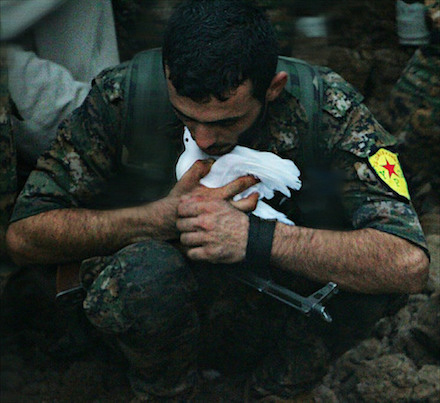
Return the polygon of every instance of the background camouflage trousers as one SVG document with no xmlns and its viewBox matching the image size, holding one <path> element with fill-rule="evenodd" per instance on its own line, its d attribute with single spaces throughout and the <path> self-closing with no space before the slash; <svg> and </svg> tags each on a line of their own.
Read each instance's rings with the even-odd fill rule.
<svg viewBox="0 0 440 403">
<path fill-rule="evenodd" d="M 395 135 L 401 142 L 400 148 L 403 163 L 409 176 L 410 183 L 413 187 L 430 182 L 437 190 L 440 185 L 440 166 L 439 162 L 440 148 L 440 50 L 438 45 L 418 49 L 408 63 L 400 78 L 391 92 L 387 110 L 389 118 L 384 122 L 391 133 Z"/>
<path fill-rule="evenodd" d="M 385 312 L 391 299 L 387 296 L 357 295 L 341 292 L 327 303 L 334 320 L 330 325 L 317 318 L 308 318 L 281 303 L 237 282 L 223 274 L 221 265 L 189 264 L 180 252 L 168 243 L 151 240 L 127 246 L 112 256 L 91 258 L 81 264 L 81 280 L 87 291 L 84 307 L 87 317 L 96 328 L 109 335 L 128 360 L 130 365 L 129 377 L 134 391 L 141 397 L 154 396 L 171 397 L 192 389 L 197 379 L 196 372 L 199 367 L 252 372 L 252 387 L 260 395 L 271 394 L 288 397 L 312 388 L 326 372 L 330 361 L 368 334 L 372 326 Z M 283 274 L 276 281 L 304 294 L 310 293 L 319 287 Z"/>
</svg>

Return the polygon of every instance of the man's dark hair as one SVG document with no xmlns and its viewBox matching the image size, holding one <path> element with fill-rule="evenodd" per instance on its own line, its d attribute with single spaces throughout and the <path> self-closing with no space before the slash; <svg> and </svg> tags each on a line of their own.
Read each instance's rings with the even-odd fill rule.
<svg viewBox="0 0 440 403">
<path fill-rule="evenodd" d="M 197 102 L 205 102 L 212 96 L 222 101 L 226 100 L 230 91 L 234 90 L 249 78 L 253 86 L 253 96 L 262 102 L 275 73 L 277 63 L 278 47 L 275 31 L 264 12 L 246 1 L 240 0 L 190 0 L 178 5 L 171 17 L 164 35 L 163 54 L 164 63 L 169 69 L 169 77 L 178 94 L 192 99 Z"/>
</svg>

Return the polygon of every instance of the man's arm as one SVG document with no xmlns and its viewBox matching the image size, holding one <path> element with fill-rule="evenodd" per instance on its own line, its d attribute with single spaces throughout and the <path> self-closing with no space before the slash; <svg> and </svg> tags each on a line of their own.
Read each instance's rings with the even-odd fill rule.
<svg viewBox="0 0 440 403">
<path fill-rule="evenodd" d="M 167 220 L 170 215 L 166 213 L 170 207 L 165 202 L 129 209 L 121 209 L 102 211 L 84 209 L 90 199 L 97 197 L 103 185 L 112 178 L 117 168 L 117 153 L 122 131 L 121 125 L 123 114 L 122 95 L 119 89 L 123 87 L 120 81 L 126 71 L 122 65 L 100 75 L 95 81 L 89 94 L 80 108 L 76 110 L 60 125 L 57 136 L 51 148 L 40 160 L 36 168 L 31 174 L 16 204 L 7 238 L 8 246 L 13 259 L 20 264 L 45 263 L 60 263 L 72 261 L 79 261 L 86 257 L 107 254 L 143 237 L 156 236 L 165 239 L 176 235 Z"/>
<path fill-rule="evenodd" d="M 158 239 L 170 239 L 178 237 L 172 225 L 172 213 L 171 204 L 163 200 L 145 206 L 104 211 L 83 209 L 59 209 L 46 212 L 20 220 L 11 224 L 7 233 L 7 242 L 10 255 L 18 265 L 64 263 L 74 261 L 79 261 L 92 256 L 108 255 L 129 244 L 151 237 Z"/>
<path fill-rule="evenodd" d="M 255 178 L 249 176 L 240 178 L 221 188 L 209 189 L 199 185 L 199 180 L 209 172 L 213 161 L 197 161 L 175 186 L 167 197 L 152 203 L 134 207 L 109 210 L 95 210 L 70 208 L 53 210 L 25 218 L 11 224 L 7 233 L 7 240 L 10 253 L 15 262 L 21 265 L 30 264 L 39 264 L 62 263 L 82 260 L 89 257 L 107 255 L 112 253 L 127 245 L 150 238 L 162 240 L 177 240 L 179 236 L 176 226 L 177 208 L 181 197 L 190 191 L 211 199 L 223 199 L 228 200 L 256 183 Z M 251 204 L 245 200 L 235 203 L 243 210 L 249 211 L 255 209 L 256 197 Z"/>
<path fill-rule="evenodd" d="M 429 261 L 425 253 L 420 248 L 401 238 L 384 232 L 369 228 L 351 231 L 337 231 L 319 230 L 301 227 L 291 227 L 277 223 L 272 250 L 272 261 L 275 267 L 294 272 L 316 281 L 322 282 L 335 281 L 342 289 L 365 293 L 415 293 L 421 291 L 427 279 Z"/>
<path fill-rule="evenodd" d="M 369 228 L 351 231 L 332 231 L 313 229 L 277 223 L 272 248 L 272 263 L 275 268 L 288 271 L 322 283 L 330 281 L 336 282 L 341 289 L 365 293 L 411 293 L 420 292 L 426 282 L 429 261 L 422 249 L 401 238 L 384 232 Z M 189 258 L 217 263 L 234 263 L 243 261 L 245 257 L 249 225 L 249 217 L 225 201 L 214 201 L 198 196 L 184 198 L 179 205 L 177 227 L 182 232 L 181 239 L 182 244 L 189 248 L 187 253 Z"/>
</svg>

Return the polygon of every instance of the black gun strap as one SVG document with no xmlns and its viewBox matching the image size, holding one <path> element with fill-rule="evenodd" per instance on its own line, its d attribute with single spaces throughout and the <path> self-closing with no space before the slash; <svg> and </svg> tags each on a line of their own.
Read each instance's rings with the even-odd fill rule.
<svg viewBox="0 0 440 403">
<path fill-rule="evenodd" d="M 122 149 L 120 158 L 123 167 L 134 173 L 142 173 L 155 181 L 169 183 L 174 180 L 175 154 L 175 146 L 172 141 L 173 137 L 178 130 L 179 124 L 171 106 L 169 99 L 167 85 L 162 63 L 162 52 L 160 47 L 137 53 L 128 65 L 127 74 L 124 90 L 125 103 L 124 120 L 124 142 L 125 154 Z"/>
<path fill-rule="evenodd" d="M 308 131 L 301 136 L 301 154 L 303 154 L 303 163 L 307 166 L 315 166 L 316 162 L 320 162 L 321 154 L 318 149 L 318 141 L 320 135 L 322 120 L 323 92 L 324 94 L 323 81 L 317 66 L 314 66 L 302 60 L 283 56 L 279 56 L 278 61 L 277 71 L 286 71 L 289 75 L 289 79 L 285 87 L 287 91 L 298 99 L 305 110 L 308 121 Z"/>
<path fill-rule="evenodd" d="M 253 272 L 262 275 L 269 280 L 270 277 L 270 262 L 274 231 L 276 224 L 276 220 L 264 220 L 250 213 L 249 218 L 249 228 L 246 255 L 246 263 L 249 269 Z"/>
</svg>

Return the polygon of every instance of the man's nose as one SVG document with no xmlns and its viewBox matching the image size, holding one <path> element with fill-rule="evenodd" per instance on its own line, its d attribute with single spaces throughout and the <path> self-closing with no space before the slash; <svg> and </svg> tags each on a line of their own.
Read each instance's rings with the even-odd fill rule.
<svg viewBox="0 0 440 403">
<path fill-rule="evenodd" d="M 193 137 L 199 148 L 203 150 L 208 148 L 212 145 L 216 143 L 216 137 L 212 128 L 207 125 L 201 124 L 197 124 L 191 130 Z"/>
</svg>

